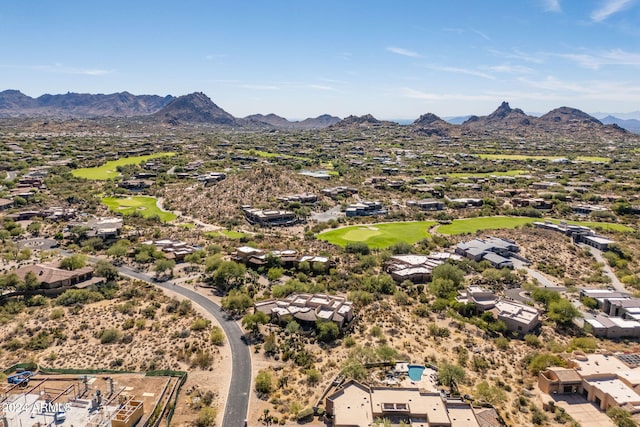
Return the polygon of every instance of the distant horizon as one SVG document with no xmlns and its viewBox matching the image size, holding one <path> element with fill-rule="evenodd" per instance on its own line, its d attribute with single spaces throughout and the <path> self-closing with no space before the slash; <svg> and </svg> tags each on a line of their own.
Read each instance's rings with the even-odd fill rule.
<svg viewBox="0 0 640 427">
<path fill-rule="evenodd" d="M 416 118 L 429 111 L 442 117 L 487 114 L 504 100 L 525 111 L 548 111 L 564 105 L 586 111 L 640 111 L 640 0 L 540 0 L 479 2 L 474 0 L 452 0 L 447 2 L 372 0 L 306 0 L 215 2 L 196 0 L 185 3 L 163 0 L 93 2 L 32 0 L 28 2 L 6 1 L 0 7 L 0 37 L 6 41 L 0 61 L 0 82 L 32 96 L 60 88 L 77 93 L 113 93 L 132 89 L 139 93 L 191 93 L 200 90 L 237 118 L 265 110 L 283 117 L 314 117 L 327 113 L 338 116 L 371 114 L 377 118 Z"/>
<path fill-rule="evenodd" d="M 135 96 L 155 96 L 164 97 L 171 96 L 176 98 L 194 93 L 201 92 L 211 99 L 216 105 L 234 116 L 238 118 L 242 118 L 254 115 L 260 114 L 264 115 L 273 114 L 286 119 L 291 122 L 300 121 L 311 118 L 316 118 L 323 115 L 328 115 L 344 119 L 349 116 L 361 116 L 370 114 L 379 120 L 394 122 L 400 124 L 409 124 L 416 120 L 422 115 L 429 113 L 434 114 L 446 121 L 448 120 L 473 116 L 486 116 L 490 114 L 500 106 L 502 102 L 507 102 L 512 109 L 520 108 L 529 116 L 539 117 L 556 108 L 564 107 L 577 108 L 567 104 L 556 106 L 545 112 L 529 112 L 517 105 L 513 105 L 509 100 L 505 100 L 499 101 L 493 109 L 485 113 L 465 114 L 441 115 L 433 111 L 425 111 L 414 117 L 380 117 L 371 113 L 339 115 L 331 112 L 325 112 L 317 115 L 304 117 L 287 117 L 272 111 L 266 112 L 256 112 L 240 116 L 235 114 L 230 111 L 208 94 L 202 91 L 196 91 L 181 95 L 148 93 L 136 93 L 130 90 L 123 90 L 109 93 L 101 92 L 92 93 L 90 92 L 80 92 L 68 91 L 59 93 L 47 92 L 37 95 L 28 94 L 19 89 L 9 88 L 0 90 L 0 92 L 11 91 L 17 91 L 32 98 L 37 98 L 44 95 L 64 95 L 69 93 L 95 95 L 108 95 L 116 93 L 129 93 Z M 625 120 L 615 114 L 626 116 L 637 116 L 636 119 L 640 120 L 640 110 L 635 111 L 621 112 L 595 112 L 583 111 L 586 113 L 599 119 L 610 115 L 616 118 Z"/>
</svg>

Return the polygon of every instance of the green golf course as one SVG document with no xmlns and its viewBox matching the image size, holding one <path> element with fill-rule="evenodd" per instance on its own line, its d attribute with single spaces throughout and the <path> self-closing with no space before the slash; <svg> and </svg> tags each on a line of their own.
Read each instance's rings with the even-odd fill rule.
<svg viewBox="0 0 640 427">
<path fill-rule="evenodd" d="M 117 160 L 109 161 L 100 166 L 89 168 L 80 168 L 72 171 L 72 176 L 94 180 L 105 180 L 115 178 L 120 175 L 117 169 L 118 166 L 122 166 L 141 163 L 156 158 L 172 156 L 176 154 L 172 152 L 165 152 L 163 153 L 159 153 L 148 155 L 122 158 Z"/>
<path fill-rule="evenodd" d="M 109 207 L 111 211 L 121 213 L 124 215 L 129 215 L 135 212 L 139 212 L 143 217 L 147 218 L 152 217 L 157 215 L 162 222 L 166 222 L 174 220 L 177 216 L 171 212 L 163 211 L 156 205 L 157 199 L 153 197 L 145 196 L 133 196 L 125 198 L 108 197 L 102 198 L 102 202 Z"/>
<path fill-rule="evenodd" d="M 350 226 L 323 232 L 318 235 L 318 239 L 343 247 L 350 242 L 363 242 L 372 248 L 385 248 L 400 242 L 404 242 L 412 244 L 430 236 L 427 230 L 438 223 L 435 221 L 422 221 L 418 222 L 408 222 L 384 223 L 365 225 Z"/>
<path fill-rule="evenodd" d="M 349 226 L 325 231 L 317 235 L 318 239 L 343 247 L 350 242 L 362 242 L 375 249 L 386 248 L 400 242 L 412 244 L 430 236 L 427 230 L 438 223 L 435 221 L 424 221 L 420 222 L 407 222 L 385 223 Z M 540 221 L 550 221 L 558 224 L 562 220 L 525 217 L 494 216 L 453 220 L 450 224 L 440 225 L 435 229 L 438 234 L 448 235 L 471 234 L 484 230 L 511 229 Z M 580 225 L 605 231 L 624 232 L 632 232 L 633 228 L 620 224 L 603 222 L 583 221 L 568 221 L 568 224 Z"/>
</svg>

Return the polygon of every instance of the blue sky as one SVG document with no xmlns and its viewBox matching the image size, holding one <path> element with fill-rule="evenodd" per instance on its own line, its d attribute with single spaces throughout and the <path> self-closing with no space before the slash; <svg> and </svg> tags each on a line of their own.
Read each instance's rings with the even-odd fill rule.
<svg viewBox="0 0 640 427">
<path fill-rule="evenodd" d="M 528 112 L 543 113 L 565 104 L 589 112 L 626 112 L 640 110 L 640 0 L 417 0 L 413 1 L 341 0 L 164 1 L 121 0 L 3 0 L 0 4 L 0 90 L 17 89 L 31 96 L 64 92 L 107 93 L 126 91 L 136 94 L 181 95 L 200 90 L 232 115 L 243 116 L 255 113 L 275 113 L 293 120 L 328 113 L 342 117 L 370 113 L 380 119 L 414 119 L 427 111 L 443 116 L 491 113 L 503 100 Z"/>
</svg>

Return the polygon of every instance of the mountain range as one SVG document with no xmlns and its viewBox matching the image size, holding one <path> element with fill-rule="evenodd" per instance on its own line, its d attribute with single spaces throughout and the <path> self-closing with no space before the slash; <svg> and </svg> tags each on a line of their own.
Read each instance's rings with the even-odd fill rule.
<svg viewBox="0 0 640 427">
<path fill-rule="evenodd" d="M 174 97 L 169 95 L 164 97 L 153 95 L 133 95 L 128 92 L 123 92 L 111 94 L 87 94 L 71 93 L 55 95 L 46 94 L 36 98 L 30 97 L 16 90 L 6 90 L 0 93 L 0 117 L 44 117 L 67 118 L 83 118 L 109 116 L 116 117 L 124 117 L 148 115 L 158 111 L 172 101 Z"/>
<path fill-rule="evenodd" d="M 204 93 L 198 92 L 182 96 L 133 95 L 127 92 L 108 94 L 85 94 L 71 93 L 56 95 L 43 95 L 37 98 L 32 98 L 16 90 L 6 90 L 0 93 L 0 117 L 54 117 L 58 118 L 125 117 L 143 118 L 147 122 L 176 126 L 188 124 L 201 124 L 231 127 L 294 130 L 302 130 L 332 127 L 341 128 L 379 126 L 401 126 L 394 122 L 380 121 L 371 115 L 351 116 L 341 119 L 335 116 L 325 115 L 300 121 L 290 121 L 274 114 L 256 114 L 241 118 L 236 118 L 217 105 Z M 524 138 L 552 133 L 559 135 L 571 135 L 575 138 L 597 136 L 603 138 L 612 138 L 624 136 L 629 133 L 623 126 L 635 131 L 640 131 L 640 120 L 623 120 L 608 116 L 601 121 L 591 115 L 570 107 L 560 107 L 538 117 L 526 114 L 520 108 L 512 108 L 504 101 L 495 111 L 486 116 L 472 116 L 454 118 L 455 125 L 431 113 L 424 114 L 407 127 L 420 134 L 442 138 L 494 134 L 498 136 Z"/>
</svg>

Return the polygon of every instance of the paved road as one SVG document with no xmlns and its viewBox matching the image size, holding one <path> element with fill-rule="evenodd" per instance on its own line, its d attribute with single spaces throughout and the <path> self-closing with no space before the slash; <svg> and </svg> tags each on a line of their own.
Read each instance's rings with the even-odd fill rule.
<svg viewBox="0 0 640 427">
<path fill-rule="evenodd" d="M 604 274 L 611 279 L 611 284 L 615 289 L 616 291 L 623 292 L 627 292 L 623 283 L 620 282 L 620 281 L 613 271 L 607 260 L 603 256 L 601 251 L 588 245 L 580 244 L 580 247 L 588 249 L 597 261 L 598 262 L 604 264 L 603 271 Z"/>
<path fill-rule="evenodd" d="M 529 276 L 537 280 L 540 286 L 550 288 L 555 288 L 559 285 L 548 278 L 538 271 L 529 267 L 529 266 L 520 260 L 512 258 L 513 265 L 515 270 L 523 269 L 527 272 Z"/>
<path fill-rule="evenodd" d="M 150 276 L 136 271 L 127 266 L 119 266 L 118 269 L 121 274 L 151 283 L 159 287 L 173 291 L 189 299 L 194 303 L 200 305 L 218 320 L 226 335 L 232 353 L 232 371 L 231 382 L 222 424 L 225 427 L 243 427 L 248 411 L 249 396 L 251 384 L 251 360 L 249 347 L 241 340 L 242 332 L 236 321 L 226 319 L 225 314 L 220 307 L 209 299 L 198 293 L 182 286 L 176 285 L 171 282 L 159 283 L 154 282 Z"/>
</svg>

